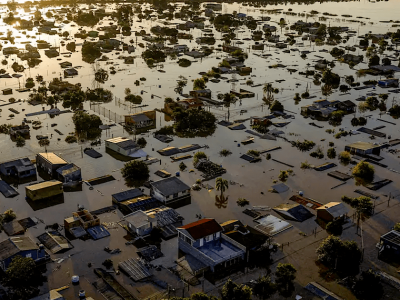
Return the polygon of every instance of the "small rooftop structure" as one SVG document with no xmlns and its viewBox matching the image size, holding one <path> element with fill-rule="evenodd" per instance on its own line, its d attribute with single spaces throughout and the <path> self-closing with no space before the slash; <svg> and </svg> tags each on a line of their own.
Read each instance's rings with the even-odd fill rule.
<svg viewBox="0 0 400 300">
<path fill-rule="evenodd" d="M 308 211 L 305 207 L 300 204 L 295 203 L 297 204 L 282 204 L 275 207 L 272 209 L 275 211 L 284 217 L 284 218 L 295 221 L 302 222 L 312 217 L 314 215 Z"/>
<path fill-rule="evenodd" d="M 81 173 L 81 169 L 77 166 L 76 165 L 71 163 L 61 167 L 56 170 L 58 177 L 59 180 L 64 183 L 73 182 L 78 182 L 82 180 Z"/>
</svg>

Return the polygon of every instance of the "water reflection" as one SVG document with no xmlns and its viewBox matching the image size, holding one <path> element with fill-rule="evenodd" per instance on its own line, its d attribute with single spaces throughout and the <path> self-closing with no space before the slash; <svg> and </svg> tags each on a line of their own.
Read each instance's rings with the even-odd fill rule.
<svg viewBox="0 0 400 300">
<path fill-rule="evenodd" d="M 227 208 L 228 202 L 228 197 L 230 196 L 226 196 L 222 194 L 220 195 L 216 195 L 215 198 L 215 206 L 219 209 L 223 208 Z"/>
</svg>

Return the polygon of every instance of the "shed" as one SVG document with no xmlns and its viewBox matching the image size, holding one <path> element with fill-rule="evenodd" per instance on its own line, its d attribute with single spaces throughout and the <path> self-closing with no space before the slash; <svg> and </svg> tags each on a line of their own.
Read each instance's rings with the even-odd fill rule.
<svg viewBox="0 0 400 300">
<path fill-rule="evenodd" d="M 54 153 L 50 152 L 46 152 L 48 153 L 38 153 L 36 157 L 36 162 L 38 169 L 39 167 L 41 168 L 54 178 L 58 177 L 57 176 L 56 170 L 59 168 L 68 164 L 69 163 Z"/>
<path fill-rule="evenodd" d="M 272 209 L 275 211 L 284 217 L 284 218 L 295 221 L 302 222 L 312 217 L 314 215 L 308 211 L 305 207 L 300 204 L 295 203 L 297 204 L 282 204 L 275 207 Z"/>
<path fill-rule="evenodd" d="M 162 149 L 161 149 L 157 151 L 160 154 L 164 156 L 169 156 L 174 155 L 180 153 L 180 150 L 178 148 L 174 147 L 167 147 Z"/>
<path fill-rule="evenodd" d="M 44 199 L 58 195 L 63 194 L 63 191 L 62 182 L 54 180 L 52 181 L 47 181 L 40 183 L 28 186 L 25 187 L 26 191 L 26 197 L 34 201 Z"/>
<path fill-rule="evenodd" d="M 341 202 L 330 202 L 326 204 L 317 208 L 316 207 L 317 214 L 317 218 L 319 218 L 325 221 L 325 222 L 329 222 L 342 218 L 346 217 L 348 210 L 345 205 Z"/>
<path fill-rule="evenodd" d="M 72 244 L 64 237 L 57 231 L 53 231 L 49 232 L 46 232 L 36 238 L 48 249 L 54 254 L 67 251 L 73 248 Z"/>
<path fill-rule="evenodd" d="M 131 189 L 129 190 L 114 194 L 112 194 L 112 202 L 116 203 L 117 204 L 126 201 L 134 199 L 140 197 L 144 195 L 142 191 L 139 189 Z"/>
</svg>

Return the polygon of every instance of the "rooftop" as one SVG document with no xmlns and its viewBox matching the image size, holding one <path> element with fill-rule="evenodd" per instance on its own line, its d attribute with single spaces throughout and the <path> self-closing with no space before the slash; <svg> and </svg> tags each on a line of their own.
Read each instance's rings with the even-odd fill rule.
<svg viewBox="0 0 400 300">
<path fill-rule="evenodd" d="M 348 213 L 348 209 L 346 208 L 342 202 L 330 202 L 316 209 L 317 210 L 325 210 L 327 211 L 335 218 Z"/>
<path fill-rule="evenodd" d="M 39 249 L 37 245 L 28 237 L 20 236 L 22 237 L 12 237 L 0 243 L 0 260 L 4 260 L 16 254 L 21 251 L 23 251 Z"/>
<path fill-rule="evenodd" d="M 173 195 L 174 194 L 188 190 L 190 190 L 190 187 L 176 177 L 171 177 L 164 179 L 150 183 L 152 184 L 150 185 L 158 190 L 165 196 Z"/>
<path fill-rule="evenodd" d="M 183 229 L 189 234 L 190 234 L 193 239 L 196 240 L 210 235 L 222 231 L 222 227 L 214 220 L 216 219 L 207 218 L 205 218 L 198 221 L 179 227 L 178 229 Z"/>
<path fill-rule="evenodd" d="M 393 230 L 381 236 L 381 239 L 388 241 L 397 245 L 400 246 L 400 232 L 396 231 L 397 230 Z"/>
<path fill-rule="evenodd" d="M 133 199 L 144 195 L 142 191 L 139 189 L 131 189 L 129 190 L 114 194 L 112 196 L 117 202 L 121 202 Z"/>
<path fill-rule="evenodd" d="M 144 226 L 148 224 L 151 217 L 141 210 L 138 210 L 124 217 L 125 220 L 137 228 Z"/>
<path fill-rule="evenodd" d="M 196 249 L 198 250 L 207 256 L 215 262 L 221 262 L 231 258 L 237 257 L 245 253 L 244 252 L 244 251 L 238 248 L 232 244 L 228 242 L 223 239 L 220 239 L 220 240 L 207 243 L 203 246 Z"/>
<path fill-rule="evenodd" d="M 55 154 L 56 153 L 48 152 L 46 153 L 39 153 L 38 156 L 40 156 L 44 159 L 48 161 L 49 163 L 54 164 L 67 164 L 67 162 L 63 159 Z"/>
<path fill-rule="evenodd" d="M 60 185 L 61 187 L 62 183 L 62 182 L 55 180 L 51 181 L 47 181 L 35 184 L 28 186 L 26 186 L 26 189 L 31 191 L 35 191 L 40 190 L 45 188 Z"/>
<path fill-rule="evenodd" d="M 380 146 L 379 145 L 375 145 L 372 143 L 365 142 L 359 141 L 348 145 L 347 146 L 347 147 L 354 148 L 362 150 L 366 150 L 374 148 L 380 148 Z"/>
<path fill-rule="evenodd" d="M 132 140 L 127 138 L 121 137 L 116 137 L 118 138 L 114 138 L 106 140 L 106 142 L 112 143 L 117 145 L 121 148 L 125 150 L 128 150 L 137 148 L 139 146 Z"/>
</svg>

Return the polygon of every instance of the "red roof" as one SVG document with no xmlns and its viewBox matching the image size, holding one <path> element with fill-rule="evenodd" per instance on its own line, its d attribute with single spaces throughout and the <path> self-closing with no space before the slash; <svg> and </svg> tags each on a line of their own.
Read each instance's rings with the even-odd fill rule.
<svg viewBox="0 0 400 300">
<path fill-rule="evenodd" d="M 179 227 L 179 229 L 185 229 L 191 236 L 194 240 L 198 240 L 199 239 L 215 233 L 220 232 L 222 231 L 222 227 L 214 220 L 216 219 L 206 218 L 205 218 L 198 221 Z"/>
</svg>

